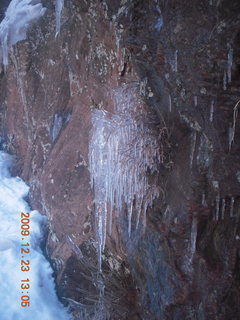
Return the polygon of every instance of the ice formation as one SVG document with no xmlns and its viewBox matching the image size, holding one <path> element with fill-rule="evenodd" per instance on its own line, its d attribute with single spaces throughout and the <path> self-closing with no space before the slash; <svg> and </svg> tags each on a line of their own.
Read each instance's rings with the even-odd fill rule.
<svg viewBox="0 0 240 320">
<path fill-rule="evenodd" d="M 219 216 L 220 204 L 220 197 L 218 194 L 216 197 L 216 207 L 215 216 L 215 220 L 218 221 L 219 220 Z"/>
<path fill-rule="evenodd" d="M 202 195 L 202 198 L 201 202 L 202 206 L 207 207 L 206 196 L 204 192 Z"/>
<path fill-rule="evenodd" d="M 197 107 L 198 105 L 198 97 L 196 96 L 194 96 L 194 106 Z"/>
<path fill-rule="evenodd" d="M 228 54 L 227 69 L 228 83 L 230 84 L 232 79 L 231 79 L 232 77 L 231 72 L 232 72 L 233 56 L 233 50 L 230 46 Z"/>
<path fill-rule="evenodd" d="M 229 140 L 228 138 L 229 142 L 228 140 L 229 144 L 229 150 L 231 150 L 231 148 L 234 138 L 234 129 L 230 126 L 228 130 L 228 136 Z"/>
<path fill-rule="evenodd" d="M 171 56 L 168 61 L 169 61 L 170 66 L 172 71 L 174 72 L 178 72 L 178 50 L 176 49 L 173 55 L 172 53 Z"/>
<path fill-rule="evenodd" d="M 221 219 L 224 220 L 225 210 L 226 202 L 225 204 L 225 200 L 223 197 L 221 205 Z"/>
<path fill-rule="evenodd" d="M 223 90 L 226 91 L 227 89 L 227 75 L 226 71 L 224 71 L 223 82 Z"/>
<path fill-rule="evenodd" d="M 111 234 L 113 212 L 119 217 L 126 209 L 128 220 L 128 234 L 130 238 L 134 222 L 135 229 L 138 229 L 140 222 L 140 216 L 142 216 L 141 220 L 144 228 L 147 208 L 152 206 L 154 200 L 159 194 L 158 188 L 153 184 L 149 185 L 146 173 L 149 169 L 152 173 L 157 171 L 158 165 L 161 160 L 161 154 L 159 144 L 159 135 L 154 132 L 155 125 L 153 125 L 156 121 L 143 107 L 137 97 L 136 90 L 122 88 L 115 91 L 114 96 L 115 103 L 114 112 L 110 113 L 104 110 L 94 110 L 92 116 L 93 131 L 89 149 L 89 157 L 92 187 L 94 191 L 95 207 L 97 231 L 97 235 L 99 246 L 99 260 L 101 266 L 101 254 L 104 250 L 107 231 Z"/>
<path fill-rule="evenodd" d="M 163 25 L 163 21 L 162 17 L 159 17 L 155 26 L 155 29 L 158 31 L 160 31 Z"/>
<path fill-rule="evenodd" d="M 175 50 L 174 59 L 174 72 L 178 72 L 178 50 Z"/>
<path fill-rule="evenodd" d="M 234 141 L 236 127 L 236 123 L 238 115 L 238 110 L 240 102 L 240 100 L 239 100 L 234 107 L 233 112 L 233 126 L 231 127 L 229 127 L 229 152 L 231 149 L 232 145 Z"/>
<path fill-rule="evenodd" d="M 9 5 L 6 11 L 5 16 L 0 25 L 0 60 L 3 64 L 5 68 L 8 64 L 8 54 L 9 50 L 13 45 L 22 40 L 26 39 L 28 27 L 37 19 L 44 15 L 46 9 L 42 5 L 40 0 L 12 0 Z"/>
<path fill-rule="evenodd" d="M 191 136 L 191 142 L 190 157 L 190 168 L 192 168 L 194 156 L 196 145 L 197 134 L 195 130 L 194 132 Z"/>
<path fill-rule="evenodd" d="M 56 10 L 55 8 L 56 12 L 56 36 L 60 33 L 61 23 L 61 15 L 64 4 L 64 0 L 56 0 Z"/>
<path fill-rule="evenodd" d="M 233 217 L 234 211 L 234 204 L 235 200 L 234 197 L 231 197 L 230 212 L 230 217 Z"/>
<path fill-rule="evenodd" d="M 66 310 L 58 301 L 52 275 L 53 271 L 49 263 L 45 258 L 39 246 L 42 238 L 42 228 L 45 218 L 35 211 L 29 211 L 30 209 L 24 198 L 28 192 L 28 186 L 18 177 L 12 178 L 7 170 L 12 160 L 7 154 L 0 152 L 0 216 L 1 220 L 0 237 L 0 260 L 1 268 L 0 279 L 1 283 L 0 298 L 0 318 L 6 320 L 40 320 L 44 319 L 49 320 L 68 320 L 70 317 Z M 21 220 L 21 212 L 25 213 L 30 212 L 30 236 L 25 236 L 26 239 L 22 240 L 21 230 L 20 226 Z M 30 307 L 21 307 L 21 300 L 22 292 L 21 285 L 25 279 L 30 279 L 30 288 L 24 292 L 30 297 Z M 25 254 L 24 261 L 30 260 L 30 270 L 26 272 L 21 271 L 21 262 L 22 258 L 21 245 L 26 243 L 30 244 L 30 252 Z"/>
<path fill-rule="evenodd" d="M 209 121 L 212 122 L 213 122 L 214 110 L 214 100 L 212 100 L 211 103 L 210 112 Z"/>
<path fill-rule="evenodd" d="M 169 112 L 173 111 L 172 110 L 172 101 L 170 93 L 169 95 Z"/>
<path fill-rule="evenodd" d="M 233 49 L 230 45 L 229 48 L 227 57 L 227 61 L 226 70 L 224 70 L 223 81 L 223 89 L 224 91 L 227 90 L 227 84 L 230 84 L 232 80 L 232 73 L 233 57 Z"/>
<path fill-rule="evenodd" d="M 194 216 L 192 220 L 191 233 L 191 262 L 192 260 L 196 250 L 196 246 L 197 234 L 197 218 Z"/>
<path fill-rule="evenodd" d="M 157 12 L 159 16 L 155 25 L 155 29 L 158 31 L 160 31 L 162 29 L 163 25 L 163 18 L 161 10 L 158 4 L 156 7 Z"/>
<path fill-rule="evenodd" d="M 63 120 L 62 117 L 56 114 L 55 113 L 54 120 L 52 131 L 52 141 L 54 142 L 58 136 L 63 124 Z"/>
<path fill-rule="evenodd" d="M 39 18 L 45 14 L 46 8 L 42 7 L 41 0 L 12 0 L 9 5 L 6 11 L 5 16 L 0 25 L 0 60 L 3 64 L 5 68 L 8 64 L 8 53 L 11 47 L 18 42 L 26 39 L 27 35 L 27 31 L 30 25 Z M 56 14 L 56 35 L 60 32 L 61 24 L 61 15 L 64 4 L 64 0 L 56 0 L 55 8 Z"/>
</svg>

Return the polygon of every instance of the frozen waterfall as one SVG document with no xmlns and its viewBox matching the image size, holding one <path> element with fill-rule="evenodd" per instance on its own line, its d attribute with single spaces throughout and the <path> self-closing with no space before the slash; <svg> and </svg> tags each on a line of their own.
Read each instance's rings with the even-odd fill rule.
<svg viewBox="0 0 240 320">
<path fill-rule="evenodd" d="M 2 62 L 5 68 L 8 64 L 8 53 L 11 47 L 18 42 L 27 39 L 27 32 L 30 25 L 38 19 L 43 16 L 46 10 L 41 3 L 41 0 L 12 0 L 9 5 L 6 11 L 5 16 L 0 25 L 0 62 Z M 56 22 L 56 35 L 60 32 L 61 22 L 61 15 L 64 4 L 64 0 L 56 0 L 55 4 Z"/>
<path fill-rule="evenodd" d="M 6 11 L 5 16 L 0 25 L 0 59 L 5 67 L 8 65 L 8 52 L 11 46 L 22 40 L 26 39 L 28 29 L 32 22 L 44 15 L 46 9 L 42 5 L 40 0 L 12 0 L 9 5 Z"/>
</svg>

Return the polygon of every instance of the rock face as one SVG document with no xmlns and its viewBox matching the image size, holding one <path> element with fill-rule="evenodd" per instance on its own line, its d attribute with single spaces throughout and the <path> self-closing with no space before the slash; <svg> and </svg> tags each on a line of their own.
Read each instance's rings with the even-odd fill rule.
<svg viewBox="0 0 240 320">
<path fill-rule="evenodd" d="M 9 0 L 3 0 L 2 2 L 1 0 L 0 11 L 0 21 L 4 18 L 4 14 L 10 2 Z"/>
<path fill-rule="evenodd" d="M 213 0 L 189 1 L 66 1 L 62 14 L 61 33 L 55 38 L 54 2 L 42 1 L 47 10 L 43 18 L 29 31 L 28 40 L 17 44 L 10 52 L 8 70 L 1 73 L 0 86 L 1 117 L 0 122 L 4 148 L 16 155 L 15 171 L 30 184 L 30 205 L 49 217 L 49 231 L 47 241 L 47 254 L 55 269 L 58 292 L 63 301 L 71 306 L 75 319 L 202 319 L 236 320 L 240 318 L 240 269 L 240 224 L 240 131 L 238 110 L 240 103 L 239 83 L 240 51 L 240 4 L 237 0 L 229 1 Z M 145 170 L 149 187 L 157 184 L 160 196 L 154 197 L 152 207 L 148 206 L 146 216 L 140 215 L 140 227 L 135 231 L 136 218 L 133 213 L 133 229 L 129 238 L 127 218 L 130 212 L 127 207 L 113 213 L 112 233 L 106 232 L 106 245 L 102 260 L 102 274 L 98 268 L 97 222 L 95 218 L 96 206 L 93 201 L 96 194 L 90 184 L 89 151 L 93 129 L 93 113 L 106 112 L 110 115 L 121 113 L 126 104 L 130 114 L 135 109 L 136 120 L 138 110 L 146 110 L 149 133 L 160 138 L 158 152 L 157 171 Z M 132 198 L 134 211 L 136 207 L 136 198 Z"/>
</svg>

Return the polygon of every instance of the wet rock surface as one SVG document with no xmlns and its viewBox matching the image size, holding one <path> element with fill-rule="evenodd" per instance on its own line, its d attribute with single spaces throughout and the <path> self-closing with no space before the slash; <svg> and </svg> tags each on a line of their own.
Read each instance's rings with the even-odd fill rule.
<svg viewBox="0 0 240 320">
<path fill-rule="evenodd" d="M 1 73 L 0 86 L 1 117 L 0 122 L 4 148 L 16 155 L 15 171 L 29 183 L 31 205 L 49 218 L 49 232 L 47 242 L 47 253 L 55 269 L 59 295 L 71 306 L 76 319 L 83 317 L 96 320 L 96 313 L 104 319 L 203 319 L 236 320 L 240 318 L 239 301 L 240 234 L 239 225 L 240 203 L 240 131 L 238 110 L 240 103 L 239 82 L 240 46 L 240 5 L 238 1 L 147 1 L 72 1 L 66 1 L 62 16 L 61 34 L 55 37 L 55 22 L 53 2 L 45 2 L 46 14 L 29 32 L 28 40 L 17 44 L 10 52 L 8 70 Z M 133 97 L 129 106 L 133 111 L 136 104 L 154 117 L 154 130 L 162 137 L 159 141 L 161 160 L 154 174 L 147 170 L 146 176 L 150 185 L 157 182 L 160 192 L 152 207 L 148 207 L 145 221 L 141 218 L 140 228 L 135 230 L 135 216 L 133 216 L 133 230 L 129 239 L 126 207 L 119 215 L 113 214 L 112 234 L 107 233 L 101 276 L 98 272 L 94 194 L 90 184 L 89 159 L 89 148 L 92 132 L 92 115 L 96 109 L 114 113 L 115 92 L 123 92 L 118 101 L 125 101 L 127 92 Z M 104 286 L 105 298 L 98 300 Z"/>
</svg>

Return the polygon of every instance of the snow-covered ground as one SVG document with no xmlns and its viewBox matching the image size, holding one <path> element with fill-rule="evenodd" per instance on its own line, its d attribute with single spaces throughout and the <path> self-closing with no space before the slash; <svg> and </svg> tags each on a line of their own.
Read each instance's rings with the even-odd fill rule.
<svg viewBox="0 0 240 320">
<path fill-rule="evenodd" d="M 8 169 L 11 164 L 11 157 L 0 150 L 0 252 L 0 281 L 1 285 L 0 290 L 0 319 L 7 320 L 66 320 L 71 318 L 66 310 L 58 300 L 55 290 L 54 280 L 52 276 L 53 271 L 49 263 L 43 255 L 39 246 L 41 242 L 43 226 L 46 222 L 44 217 L 40 215 L 37 211 L 31 211 L 27 203 L 24 199 L 28 193 L 29 188 L 20 177 L 11 177 Z M 21 212 L 26 214 L 30 213 L 29 221 L 30 229 L 30 234 L 26 233 L 21 234 Z M 30 306 L 20 306 L 23 300 L 30 302 Z M 27 268 L 26 262 L 30 268 L 30 271 L 22 271 L 21 267 Z M 28 225 L 27 217 L 23 222 Z M 25 296 L 22 301 L 21 296 Z M 20 250 L 24 247 L 25 251 Z M 21 281 L 28 279 L 30 281 Z M 22 259 L 25 263 L 21 263 Z M 29 284 L 29 287 L 24 285 Z"/>
</svg>

